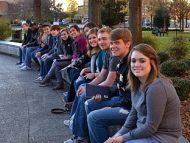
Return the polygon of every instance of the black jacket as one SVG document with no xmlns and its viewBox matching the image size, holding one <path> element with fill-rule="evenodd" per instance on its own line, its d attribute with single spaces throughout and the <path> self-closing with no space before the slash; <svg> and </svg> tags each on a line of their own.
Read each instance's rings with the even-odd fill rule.
<svg viewBox="0 0 190 143">
<path fill-rule="evenodd" d="M 24 34 L 24 38 L 22 43 L 22 47 L 24 45 L 26 45 L 30 42 L 32 35 L 32 30 L 29 28 L 27 32 Z"/>
</svg>

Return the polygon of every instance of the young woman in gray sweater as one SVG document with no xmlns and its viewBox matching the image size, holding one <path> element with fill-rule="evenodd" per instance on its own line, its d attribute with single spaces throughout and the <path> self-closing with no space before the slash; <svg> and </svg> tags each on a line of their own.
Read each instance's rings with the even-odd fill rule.
<svg viewBox="0 0 190 143">
<path fill-rule="evenodd" d="M 129 56 L 129 67 L 130 67 L 128 75 L 129 81 L 129 86 L 132 92 L 132 108 L 127 118 L 125 123 L 121 129 L 112 137 L 108 139 L 105 143 L 167 143 L 177 143 L 178 139 L 181 134 L 180 106 L 180 102 L 176 92 L 170 80 L 161 75 L 159 68 L 159 64 L 155 50 L 150 46 L 146 44 L 139 44 L 132 49 Z"/>
</svg>

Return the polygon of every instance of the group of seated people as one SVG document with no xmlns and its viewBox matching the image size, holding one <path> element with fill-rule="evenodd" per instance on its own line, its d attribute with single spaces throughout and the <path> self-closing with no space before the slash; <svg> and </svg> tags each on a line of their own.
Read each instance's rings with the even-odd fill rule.
<svg viewBox="0 0 190 143">
<path fill-rule="evenodd" d="M 75 25 L 70 26 L 69 29 L 61 29 L 56 25 L 51 26 L 46 24 L 42 25 L 41 30 L 37 29 L 34 25 L 30 29 L 28 24 L 23 24 L 23 30 L 26 32 L 23 44 L 20 49 L 20 57 L 19 66 L 21 70 L 31 70 L 31 58 L 38 63 L 40 67 L 39 77 L 34 81 L 39 83 L 41 87 L 48 86 L 51 82 L 52 78 L 56 77 L 57 85 L 52 89 L 58 90 L 63 88 L 63 78 L 61 73 L 64 69 L 67 73 L 70 81 L 69 89 L 64 98 L 66 103 L 65 110 L 70 112 L 70 119 L 64 121 L 65 125 L 69 126 L 73 136 L 63 143 L 177 143 L 178 139 L 181 134 L 180 107 L 180 101 L 174 88 L 171 81 L 160 73 L 159 66 L 159 60 L 156 51 L 150 45 L 141 43 L 132 47 L 132 35 L 129 29 L 123 28 L 112 29 L 108 27 L 99 28 L 94 23 L 88 22 L 83 28 L 84 35 L 81 33 L 79 27 Z M 121 129 L 111 133 L 109 126 L 121 126 Z M 106 95 L 102 92 L 105 90 L 108 91 Z M 68 105 L 71 105 L 71 111 Z"/>
</svg>

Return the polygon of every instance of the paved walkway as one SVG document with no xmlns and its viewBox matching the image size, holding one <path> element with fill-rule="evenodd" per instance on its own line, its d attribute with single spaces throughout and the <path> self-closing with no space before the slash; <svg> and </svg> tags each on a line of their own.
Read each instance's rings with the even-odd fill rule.
<svg viewBox="0 0 190 143">
<path fill-rule="evenodd" d="M 64 140 L 71 136 L 68 128 L 63 125 L 63 120 L 68 118 L 68 115 L 55 115 L 50 112 L 51 108 L 59 107 L 63 107 L 63 103 L 61 99 L 61 93 L 54 91 L 48 87 L 40 87 L 32 81 L 37 77 L 38 72 L 34 70 L 28 71 L 20 71 L 18 67 L 14 64 L 19 60 L 16 58 L 0 54 L 0 143 L 63 143 Z"/>
</svg>

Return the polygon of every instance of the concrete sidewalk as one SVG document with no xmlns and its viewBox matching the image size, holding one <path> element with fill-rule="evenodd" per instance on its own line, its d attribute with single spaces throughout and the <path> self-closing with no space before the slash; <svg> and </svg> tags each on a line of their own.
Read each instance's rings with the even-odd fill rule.
<svg viewBox="0 0 190 143">
<path fill-rule="evenodd" d="M 70 137 L 70 133 L 68 128 L 64 126 L 63 121 L 68 118 L 68 115 L 60 114 L 62 115 L 55 115 L 50 112 L 51 108 L 60 107 L 65 106 L 61 99 L 61 93 L 54 91 L 48 87 L 40 87 L 32 81 L 37 77 L 38 72 L 34 70 L 28 71 L 21 71 L 15 64 L 19 59 L 1 54 L 0 55 L 0 143 L 61 143 Z"/>
</svg>

